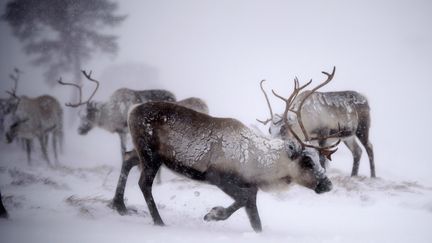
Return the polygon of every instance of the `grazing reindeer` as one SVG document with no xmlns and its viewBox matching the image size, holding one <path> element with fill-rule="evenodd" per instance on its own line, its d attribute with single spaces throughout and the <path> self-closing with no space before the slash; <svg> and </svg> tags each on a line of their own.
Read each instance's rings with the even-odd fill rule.
<svg viewBox="0 0 432 243">
<path fill-rule="evenodd" d="M 331 190 L 332 185 L 319 162 L 319 152 L 329 155 L 335 151 L 330 149 L 337 145 L 322 148 L 305 143 L 296 135 L 287 134 L 284 139 L 262 137 L 255 133 L 237 120 L 228 118 L 215 118 L 172 103 L 160 102 L 153 102 L 138 105 L 130 110 L 128 122 L 134 146 L 140 158 L 141 174 L 139 184 L 154 222 L 157 225 L 164 225 L 157 208 L 152 193 L 152 186 L 155 175 L 162 164 L 172 170 L 189 178 L 200 181 L 205 181 L 218 187 L 234 199 L 234 203 L 228 207 L 215 207 L 203 218 L 207 221 L 225 220 L 241 207 L 245 207 L 248 216 L 252 227 L 256 232 L 260 232 L 262 228 L 256 205 L 257 192 L 259 188 L 270 187 L 281 183 L 286 184 L 294 182 L 313 190 L 317 193 L 322 193 Z M 287 109 L 291 108 L 291 103 L 287 102 Z"/>
<path fill-rule="evenodd" d="M 127 212 L 123 199 L 124 195 L 124 189 L 127 176 L 123 175 L 125 170 L 130 171 L 129 164 L 125 162 L 125 157 L 127 137 L 129 130 L 127 124 L 127 116 L 129 108 L 136 104 L 154 101 L 159 101 L 176 102 L 175 95 L 166 90 L 149 90 L 137 91 L 125 88 L 121 88 L 115 91 L 106 102 L 95 102 L 91 101 L 99 86 L 99 82 L 91 77 L 91 72 L 89 73 L 82 71 L 83 75 L 90 81 L 95 83 L 96 87 L 90 96 L 86 101 L 82 102 L 82 88 L 76 84 L 63 82 L 61 78 L 57 81 L 61 84 L 73 86 L 77 88 L 79 92 L 79 102 L 74 104 L 68 102 L 65 106 L 74 107 L 86 106 L 80 118 L 80 124 L 78 130 L 78 134 L 85 135 L 94 127 L 99 127 L 112 133 L 117 133 L 120 138 L 120 142 L 122 161 L 122 168 L 115 194 L 111 206 L 123 215 Z"/>
<path fill-rule="evenodd" d="M 288 123 L 292 130 L 298 133 L 303 130 L 312 136 L 301 138 L 308 141 L 313 141 L 322 147 L 336 139 L 341 139 L 349 149 L 353 155 L 353 166 L 351 176 L 357 176 L 362 151 L 356 140 L 356 136 L 365 148 L 369 158 L 371 177 L 376 177 L 374 161 L 373 148 L 369 140 L 370 116 L 370 110 L 367 99 L 359 93 L 354 91 L 328 92 L 300 91 L 307 86 L 310 82 L 300 88 L 296 77 L 295 82 L 295 89 L 297 93 L 293 101 L 293 108 L 284 116 L 288 116 Z M 274 119 L 270 104 L 261 83 L 261 88 L 266 98 L 270 111 L 272 124 L 269 131 L 273 136 L 279 137 L 283 137 L 285 132 L 287 131 L 285 125 L 280 117 Z M 343 132 L 336 132 L 341 129 Z M 325 159 L 320 161 L 324 163 Z"/>
<path fill-rule="evenodd" d="M 43 157 L 50 166 L 51 166 L 47 151 L 47 146 L 49 134 L 52 134 L 52 145 L 56 163 L 58 163 L 57 145 L 59 144 L 62 148 L 63 138 L 63 111 L 58 101 L 54 97 L 47 95 L 31 98 L 24 96 L 17 97 L 16 92 L 17 84 L 18 80 L 18 76 L 15 76 L 15 87 L 11 92 L 7 91 L 11 96 L 6 107 L 6 112 L 5 123 L 6 127 L 5 134 L 7 143 L 11 143 L 16 138 L 24 140 L 27 154 L 27 158 L 29 165 L 31 162 L 31 151 L 33 138 L 38 138 L 41 148 Z"/>
<path fill-rule="evenodd" d="M 58 101 L 53 97 L 48 95 L 45 95 L 34 98 L 29 98 L 25 96 L 17 97 L 15 98 L 19 99 L 16 109 L 6 116 L 5 120 L 6 126 L 6 130 L 5 134 L 7 143 L 11 143 L 16 138 L 24 138 L 27 154 L 28 163 L 30 164 L 31 158 L 32 138 L 38 138 L 41 148 L 43 157 L 51 167 L 51 164 L 47 152 L 47 146 L 49 134 L 52 134 L 52 143 L 55 160 L 58 164 L 57 143 L 62 147 L 63 137 L 63 111 Z"/>
<path fill-rule="evenodd" d="M 8 218 L 8 214 L 3 204 L 2 200 L 1 191 L 0 194 L 0 218 Z"/>
</svg>

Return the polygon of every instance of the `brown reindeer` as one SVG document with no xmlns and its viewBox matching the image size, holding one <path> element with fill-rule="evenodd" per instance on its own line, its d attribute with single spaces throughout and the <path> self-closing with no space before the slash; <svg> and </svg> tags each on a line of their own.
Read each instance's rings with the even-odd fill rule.
<svg viewBox="0 0 432 243">
<path fill-rule="evenodd" d="M 188 178 L 209 183 L 218 187 L 234 199 L 234 203 L 227 207 L 215 207 L 203 218 L 207 221 L 225 220 L 240 208 L 245 207 L 248 216 L 253 229 L 258 233 L 262 230 L 261 223 L 256 204 L 257 189 L 271 187 L 280 183 L 287 184 L 293 182 L 313 190 L 317 193 L 323 193 L 331 190 L 332 185 L 319 161 L 319 153 L 323 153 L 329 156 L 333 152 L 332 148 L 337 145 L 326 147 L 319 147 L 304 143 L 292 130 L 293 137 L 290 133 L 283 139 L 265 137 L 257 134 L 237 120 L 228 118 L 216 118 L 172 103 L 160 102 L 152 102 L 135 106 L 129 113 L 128 123 L 135 149 L 140 159 L 141 173 L 139 184 L 154 222 L 157 225 L 164 225 L 157 208 L 152 193 L 152 186 L 155 175 L 162 164 L 174 171 Z M 287 102 L 287 109 L 291 108 L 291 103 Z"/>
<path fill-rule="evenodd" d="M 361 148 L 355 139 L 357 138 L 365 148 L 369 158 L 370 166 L 370 173 L 371 177 L 376 177 L 373 150 L 372 144 L 369 139 L 369 131 L 371 122 L 369 105 L 367 99 L 359 93 L 354 91 L 329 92 L 301 91 L 310 84 L 310 82 L 300 88 L 297 77 L 294 82 L 295 86 L 296 94 L 293 98 L 293 108 L 281 116 L 283 117 L 287 117 L 289 126 L 295 131 L 302 136 L 301 139 L 323 146 L 333 142 L 337 139 L 341 139 L 349 149 L 353 155 L 353 166 L 351 176 L 358 176 L 359 164 L 362 152 Z M 274 117 L 268 98 L 262 86 L 263 80 L 260 87 L 264 93 L 272 117 L 263 123 L 272 122 L 269 131 L 272 136 L 282 138 L 287 131 L 285 124 L 280 116 Z M 323 156 L 320 162 L 324 164 L 325 160 Z M 302 134 L 310 134 L 310 136 L 305 136 Z"/>
<path fill-rule="evenodd" d="M 27 154 L 28 163 L 31 164 L 31 156 L 32 142 L 33 138 L 37 138 L 40 144 L 44 160 L 51 166 L 47 151 L 49 135 L 51 135 L 55 162 L 58 163 L 58 157 L 57 146 L 62 147 L 63 141 L 63 111 L 57 99 L 49 95 L 44 95 L 33 98 L 25 96 L 16 96 L 16 90 L 18 78 L 16 78 L 15 87 L 11 92 L 7 91 L 11 96 L 8 102 L 6 115 L 4 119 L 6 143 L 10 143 L 16 139 L 20 139 L 24 140 Z"/>
</svg>

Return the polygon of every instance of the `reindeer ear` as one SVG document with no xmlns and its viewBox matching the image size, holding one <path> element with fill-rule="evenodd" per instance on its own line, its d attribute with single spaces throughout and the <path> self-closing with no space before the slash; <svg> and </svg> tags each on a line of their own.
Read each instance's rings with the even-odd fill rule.
<svg viewBox="0 0 432 243">
<path fill-rule="evenodd" d="M 331 155 L 337 151 L 337 148 L 333 150 L 322 150 L 320 151 L 321 155 L 322 155 L 327 158 L 327 159 L 331 161 L 332 159 L 331 160 Z"/>
</svg>

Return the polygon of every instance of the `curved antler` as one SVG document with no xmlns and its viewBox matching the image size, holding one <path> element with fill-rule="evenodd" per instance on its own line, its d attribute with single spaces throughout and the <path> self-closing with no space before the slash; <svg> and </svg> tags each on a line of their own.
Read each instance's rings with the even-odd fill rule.
<svg viewBox="0 0 432 243">
<path fill-rule="evenodd" d="M 334 66 L 331 74 L 328 73 L 323 71 L 322 73 L 326 75 L 327 76 L 327 80 L 322 83 L 314 88 L 301 100 L 299 105 L 297 111 L 292 111 L 296 113 L 298 120 L 299 126 L 300 124 L 301 129 L 304 134 L 306 141 L 310 141 L 309 135 L 308 135 L 303 123 L 301 115 L 301 110 L 304 103 L 312 94 L 322 87 L 329 83 L 333 78 L 335 73 L 336 67 Z"/>
<path fill-rule="evenodd" d="M 316 146 L 306 143 L 307 142 L 311 141 L 311 140 L 303 124 L 301 116 L 301 110 L 304 103 L 306 99 L 310 97 L 314 92 L 328 83 L 333 79 L 335 72 L 335 66 L 331 74 L 329 74 L 326 72 L 321 72 L 327 76 L 327 80 L 322 83 L 311 90 L 300 102 L 300 106 L 295 111 L 292 106 L 295 99 L 301 90 L 308 86 L 313 81 L 311 80 L 303 86 L 299 87 L 299 82 L 296 76 L 294 80 L 294 90 L 288 99 L 285 98 L 279 95 L 273 90 L 272 91 L 274 95 L 284 101 L 286 104 L 285 110 L 282 119 L 286 127 L 291 133 L 297 141 L 301 144 L 303 148 L 307 147 L 314 148 L 320 151 L 325 156 L 330 159 L 330 155 L 338 149 L 332 150 L 331 149 L 337 146 L 341 141 L 340 139 L 334 144 L 329 146 L 323 147 Z M 297 115 L 297 119 L 300 127 L 305 138 L 306 142 L 303 142 L 301 138 L 297 135 L 288 122 L 288 113 L 289 111 L 293 112 Z M 341 132 L 339 127 L 339 133 Z M 335 135 L 333 134 L 328 137 Z"/>
<path fill-rule="evenodd" d="M 87 74 L 86 71 L 82 70 L 83 75 L 89 80 L 95 83 L 96 83 L 96 87 L 91 95 L 85 103 L 89 103 L 91 99 L 92 99 L 99 87 L 100 82 L 96 80 L 91 77 L 92 71 L 89 71 L 91 72 Z"/>
<path fill-rule="evenodd" d="M 270 118 L 266 119 L 268 120 L 262 121 L 258 119 L 255 119 L 259 122 L 265 125 L 269 122 L 272 121 L 274 124 L 274 120 L 272 108 L 269 100 L 268 96 L 263 87 L 263 83 L 267 80 L 262 80 L 260 83 L 260 87 L 265 97 L 269 110 L 270 114 Z"/>
<path fill-rule="evenodd" d="M 20 99 L 16 94 L 18 83 L 20 75 L 21 72 L 22 74 L 22 71 L 17 68 L 14 68 L 14 70 L 15 74 L 10 74 L 9 76 L 14 82 L 14 89 L 13 87 L 11 91 L 6 91 L 8 94 L 15 98 Z"/>
<path fill-rule="evenodd" d="M 65 103 L 65 105 L 69 107 L 73 107 L 75 108 L 80 106 L 84 104 L 86 104 L 82 102 L 82 87 L 77 84 L 73 83 L 67 83 L 62 81 L 62 77 L 61 76 L 57 82 L 62 85 L 69 85 L 77 88 L 79 93 L 79 102 L 75 104 L 69 103 Z"/>
<path fill-rule="evenodd" d="M 58 81 L 59 84 L 64 85 L 69 85 L 77 88 L 79 92 L 79 102 L 75 104 L 70 103 L 66 103 L 65 105 L 70 107 L 74 107 L 75 108 L 85 104 L 88 104 L 95 94 L 99 87 L 99 81 L 96 80 L 91 77 L 92 71 L 91 71 L 88 73 L 85 72 L 87 71 L 82 70 L 83 75 L 90 81 L 96 83 L 96 87 L 88 99 L 84 102 L 82 100 L 82 87 L 77 84 L 73 83 L 69 83 L 63 82 L 61 76 L 60 79 Z"/>
</svg>

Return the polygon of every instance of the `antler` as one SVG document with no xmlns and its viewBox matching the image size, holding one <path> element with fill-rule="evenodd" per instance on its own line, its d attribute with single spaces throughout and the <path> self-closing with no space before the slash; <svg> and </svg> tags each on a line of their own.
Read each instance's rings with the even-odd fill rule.
<svg viewBox="0 0 432 243">
<path fill-rule="evenodd" d="M 70 107 L 74 107 L 75 108 L 85 104 L 88 104 L 95 94 L 99 86 L 99 81 L 96 80 L 91 77 L 92 71 L 89 72 L 91 73 L 86 73 L 86 71 L 82 70 L 83 75 L 89 80 L 96 83 L 96 87 L 93 92 L 87 100 L 88 101 L 83 102 L 82 99 L 82 87 L 74 83 L 69 83 L 63 82 L 61 76 L 60 79 L 58 81 L 59 84 L 64 85 L 69 85 L 77 88 L 79 92 L 79 102 L 75 104 L 70 103 L 66 103 L 65 105 Z"/>
<path fill-rule="evenodd" d="M 86 103 L 90 102 L 91 98 L 92 99 L 99 87 L 100 82 L 96 80 L 91 77 L 92 71 L 89 71 L 91 72 L 87 74 L 86 71 L 82 70 L 83 75 L 89 80 L 95 83 L 96 83 L 96 87 L 91 95 L 86 102 Z"/>
<path fill-rule="evenodd" d="M 271 106 L 268 96 L 265 91 L 263 87 L 263 83 L 267 80 L 262 80 L 260 83 L 260 87 L 265 97 L 267 104 L 268 105 L 270 114 L 270 118 L 268 118 L 268 119 L 264 121 L 257 119 L 256 120 L 261 123 L 265 125 L 269 122 L 272 121 L 274 123 L 275 123 L 273 115 L 272 107 Z"/>
<path fill-rule="evenodd" d="M 9 76 L 14 82 L 14 89 L 13 87 L 11 91 L 6 91 L 6 93 L 7 93 L 13 97 L 20 99 L 16 94 L 18 84 L 20 73 L 22 73 L 18 68 L 14 68 L 14 70 L 15 74 L 10 74 Z"/>
<path fill-rule="evenodd" d="M 304 127 L 301 115 L 301 110 L 304 103 L 310 96 L 320 88 L 324 86 L 330 82 L 333 78 L 335 73 L 336 68 L 334 65 L 334 67 L 331 74 L 328 73 L 323 71 L 322 73 L 326 75 L 327 76 L 327 80 L 317 86 L 308 93 L 301 101 L 297 110 L 297 111 L 292 110 L 297 116 L 298 122 L 305 137 L 306 141 L 310 141 L 309 136 L 306 131 L 305 127 Z"/>
<path fill-rule="evenodd" d="M 338 149 L 330 150 L 335 147 L 341 142 L 340 138 L 335 144 L 328 146 L 324 147 L 320 147 L 316 146 L 303 142 L 301 138 L 296 134 L 288 122 L 288 111 L 294 112 L 297 116 L 298 122 L 307 143 L 311 140 L 303 124 L 301 116 L 301 110 L 304 103 L 307 98 L 317 90 L 325 85 L 331 81 L 334 76 L 335 70 L 335 66 L 331 74 L 329 74 L 326 72 L 321 72 L 327 76 L 327 80 L 322 83 L 314 88 L 301 100 L 298 108 L 295 111 L 292 106 L 295 99 L 301 90 L 307 86 L 313 81 L 311 80 L 303 86 L 299 87 L 299 82 L 296 76 L 294 80 L 294 90 L 288 99 L 285 98 L 279 95 L 273 90 L 272 91 L 274 95 L 284 101 L 286 105 L 284 113 L 282 117 L 282 120 L 287 128 L 299 143 L 304 147 L 309 147 L 314 148 L 318 150 L 328 158 L 330 158 L 330 155 Z M 339 127 L 339 133 L 340 131 L 340 125 Z M 335 135 L 333 134 L 328 137 Z"/>
<path fill-rule="evenodd" d="M 61 76 L 57 82 L 62 85 L 69 85 L 77 88 L 79 93 L 79 102 L 75 104 L 70 103 L 65 103 L 65 105 L 69 107 L 73 107 L 75 108 L 80 106 L 86 103 L 84 102 L 82 102 L 82 87 L 74 83 L 67 83 L 62 81 L 62 77 Z"/>
<path fill-rule="evenodd" d="M 313 81 L 311 80 L 306 84 L 300 87 L 299 86 L 299 82 L 297 77 L 295 77 L 294 82 L 294 90 L 290 97 L 287 99 L 279 95 L 273 90 L 272 91 L 273 94 L 277 97 L 281 99 L 286 102 L 286 109 L 282 118 L 287 116 L 288 111 L 289 111 L 293 101 L 297 96 L 299 92 L 307 86 Z M 279 124 L 283 119 L 277 122 L 274 121 L 274 118 L 270 102 L 269 101 L 268 97 L 262 85 L 265 80 L 261 80 L 260 85 L 261 89 L 266 99 L 267 104 L 269 108 L 270 114 L 270 118 L 269 118 L 265 121 L 263 121 L 256 119 L 259 122 L 265 125 L 270 121 L 275 125 Z"/>
</svg>

